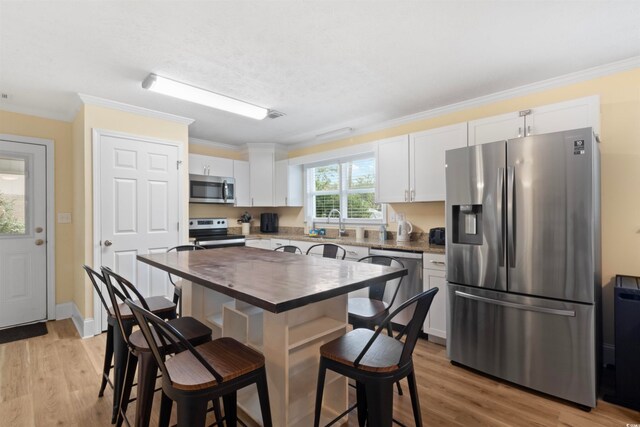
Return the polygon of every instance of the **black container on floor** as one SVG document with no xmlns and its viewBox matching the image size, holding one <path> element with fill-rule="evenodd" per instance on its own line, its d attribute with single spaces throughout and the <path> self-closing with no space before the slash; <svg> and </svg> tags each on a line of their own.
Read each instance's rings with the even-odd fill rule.
<svg viewBox="0 0 640 427">
<path fill-rule="evenodd" d="M 278 215 L 275 213 L 262 213 L 260 216 L 260 231 L 263 233 L 274 233 L 278 232 Z"/>
<path fill-rule="evenodd" d="M 617 275 L 614 292 L 615 348 L 616 379 L 615 396 L 605 396 L 605 400 L 617 404 L 638 410 L 640 410 L 640 359 L 637 355 L 640 355 L 640 277 Z"/>
</svg>

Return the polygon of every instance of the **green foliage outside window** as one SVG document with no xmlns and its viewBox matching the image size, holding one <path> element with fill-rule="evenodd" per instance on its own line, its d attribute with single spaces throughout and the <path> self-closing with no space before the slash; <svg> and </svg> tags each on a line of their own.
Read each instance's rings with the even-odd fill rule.
<svg viewBox="0 0 640 427">
<path fill-rule="evenodd" d="M 25 230 L 25 223 L 16 218 L 14 210 L 14 201 L 0 192 L 0 234 L 24 234 Z"/>
</svg>

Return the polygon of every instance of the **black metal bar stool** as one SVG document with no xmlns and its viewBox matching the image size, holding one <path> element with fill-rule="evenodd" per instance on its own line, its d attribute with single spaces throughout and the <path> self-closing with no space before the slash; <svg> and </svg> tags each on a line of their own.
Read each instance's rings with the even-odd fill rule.
<svg viewBox="0 0 640 427">
<path fill-rule="evenodd" d="M 317 386 L 314 426 L 319 427 L 325 377 L 327 369 L 356 380 L 357 405 L 359 426 L 364 426 L 366 421 L 368 427 L 388 427 L 392 425 L 393 405 L 393 384 L 406 377 L 408 381 L 414 417 L 415 425 L 422 426 L 420 407 L 413 365 L 412 356 L 421 328 L 438 288 L 433 288 L 408 300 L 387 316 L 375 332 L 364 328 L 354 330 L 322 346 Z M 393 317 L 411 307 L 415 307 L 412 318 L 401 333 L 395 338 L 380 334 Z M 340 419 L 354 408 L 350 408 L 333 421 Z M 406 335 L 405 342 L 399 340 Z"/>
<path fill-rule="evenodd" d="M 123 302 L 127 299 L 132 299 L 132 294 L 136 297 L 139 304 L 149 309 L 148 300 L 143 297 L 133 284 L 121 276 L 108 269 L 104 268 L 102 270 L 119 330 L 124 339 L 127 349 L 124 379 L 119 398 L 119 406 L 116 421 L 118 427 L 122 425 L 130 399 L 134 376 L 138 365 L 138 380 L 136 414 L 136 426 L 148 426 L 153 399 L 154 386 L 157 373 L 157 366 L 148 346 L 140 331 L 130 332 L 134 321 L 133 314 L 128 306 Z M 211 340 L 211 330 L 200 322 L 191 317 L 174 318 L 170 322 L 192 342 L 197 345 Z M 180 350 L 172 347 L 161 346 L 161 350 L 166 353 L 171 353 Z M 220 419 L 219 410 L 215 416 Z M 129 320 L 125 321 L 125 315 Z"/>
<path fill-rule="evenodd" d="M 111 349 L 106 349 L 113 353 L 113 394 L 112 417 L 111 422 L 115 423 L 119 412 L 120 398 L 124 381 L 127 355 L 128 353 L 127 346 L 124 335 L 128 336 L 131 332 L 131 330 L 134 320 L 132 313 L 124 303 L 120 303 L 120 311 L 122 315 L 123 328 L 117 327 L 117 320 L 114 313 L 113 306 L 109 307 L 102 297 L 101 291 L 99 292 L 107 311 L 108 328 L 107 329 L 107 348 L 112 342 Z M 151 311 L 163 318 L 170 319 L 176 317 L 176 305 L 164 297 L 150 297 L 145 300 Z M 91 279 L 95 287 L 100 290 L 96 277 L 106 285 L 107 283 L 104 275 L 97 272 L 85 264 L 83 267 Z M 105 367 L 108 362 L 106 359 L 112 357 L 105 354 Z M 103 266 L 102 271 L 112 271 Z M 109 336 L 109 326 L 111 326 L 111 339 Z M 103 368 L 103 382 L 106 369 L 107 368 Z M 102 385 L 100 390 L 104 391 Z M 111 318 L 111 324 L 108 322 Z"/>
<path fill-rule="evenodd" d="M 344 260 L 346 256 L 346 250 L 342 247 L 338 245 L 330 243 L 319 243 L 321 244 L 316 244 L 309 247 L 306 253 L 308 256 L 314 248 L 321 247 L 323 251 L 321 255 L 325 258 L 332 258 Z"/>
<path fill-rule="evenodd" d="M 177 402 L 178 416 L 178 427 L 201 427 L 205 426 L 207 401 L 223 397 L 226 426 L 235 427 L 237 423 L 237 390 L 256 383 L 264 427 L 272 427 L 264 356 L 230 337 L 224 337 L 196 346 L 192 345 L 180 331 L 131 300 L 127 300 L 126 304 L 130 307 L 158 365 L 162 372 L 162 400 L 160 414 L 160 427 L 168 427 L 172 408 L 172 401 Z M 167 359 L 158 345 L 160 343 L 187 350 Z"/>
<path fill-rule="evenodd" d="M 274 249 L 274 251 L 280 251 L 290 253 L 299 254 L 303 254 L 302 250 L 298 247 L 293 245 L 283 245 Z"/>
<path fill-rule="evenodd" d="M 169 281 L 174 287 L 173 303 L 178 306 L 178 315 L 182 317 L 182 291 L 183 279 L 179 278 L 175 278 L 168 272 Z M 193 244 L 186 244 L 173 247 L 167 250 L 167 254 L 173 251 L 179 252 L 186 251 L 201 250 L 205 250 L 206 248 L 202 246 Z"/>
</svg>

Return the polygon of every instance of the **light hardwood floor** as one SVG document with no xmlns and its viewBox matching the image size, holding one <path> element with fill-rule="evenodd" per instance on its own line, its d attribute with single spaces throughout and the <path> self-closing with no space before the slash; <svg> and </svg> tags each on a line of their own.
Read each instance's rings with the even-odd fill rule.
<svg viewBox="0 0 640 427">
<path fill-rule="evenodd" d="M 104 349 L 105 335 L 83 340 L 79 338 L 72 321 L 48 322 L 49 335 L 0 345 L 0 426 L 109 426 L 112 394 L 109 386 L 103 398 L 97 398 Z M 640 413 L 599 401 L 596 409 L 588 413 L 568 404 L 450 365 L 443 347 L 420 339 L 414 355 L 424 425 L 432 426 L 624 426 L 628 423 L 640 423 Z M 394 417 L 407 425 L 413 425 L 409 396 L 394 396 Z M 151 425 L 157 425 L 156 414 L 159 406 L 156 401 Z M 349 426 L 357 425 L 354 414 L 349 419 Z M 130 406 L 131 417 L 136 404 Z M 309 375 L 315 377 L 315 371 Z"/>
</svg>

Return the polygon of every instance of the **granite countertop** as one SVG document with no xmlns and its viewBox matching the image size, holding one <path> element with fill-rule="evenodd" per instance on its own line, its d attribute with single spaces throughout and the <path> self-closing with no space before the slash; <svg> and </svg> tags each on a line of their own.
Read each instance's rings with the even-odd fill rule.
<svg viewBox="0 0 640 427">
<path fill-rule="evenodd" d="M 268 239 L 275 238 L 314 242 L 323 242 L 365 247 L 403 250 L 414 251 L 420 251 L 425 253 L 440 254 L 445 254 L 445 246 L 435 245 L 431 245 L 426 241 L 419 241 L 399 242 L 395 240 L 386 240 L 382 242 L 377 238 L 371 238 L 357 239 L 353 236 L 335 237 L 324 238 L 320 237 L 310 237 L 303 234 L 281 233 L 253 233 L 246 235 L 246 239 Z"/>
</svg>

